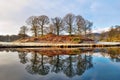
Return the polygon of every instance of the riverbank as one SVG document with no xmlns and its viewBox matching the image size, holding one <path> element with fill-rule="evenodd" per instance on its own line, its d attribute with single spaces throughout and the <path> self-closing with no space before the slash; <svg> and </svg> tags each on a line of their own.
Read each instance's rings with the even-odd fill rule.
<svg viewBox="0 0 120 80">
<path fill-rule="evenodd" d="M 0 42 L 0 48 L 27 48 L 31 47 L 29 48 L 34 47 L 32 48 L 39 47 L 54 47 L 67 48 L 81 47 L 116 47 L 114 46 L 120 47 L 120 42 L 105 42 L 91 43 L 85 43 L 77 44 L 71 43 L 73 44 L 69 43 L 44 43 L 30 42 L 23 43 L 17 42 Z"/>
</svg>

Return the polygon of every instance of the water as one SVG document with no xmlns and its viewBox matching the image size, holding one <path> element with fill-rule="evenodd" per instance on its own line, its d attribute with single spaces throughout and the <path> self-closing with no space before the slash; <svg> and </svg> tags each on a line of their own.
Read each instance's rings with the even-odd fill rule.
<svg viewBox="0 0 120 80">
<path fill-rule="evenodd" d="M 91 48 L 69 49 L 46 49 L 33 49 L 25 48 L 27 49 L 22 49 L 16 48 L 18 49 L 14 49 L 10 48 L 12 49 L 0 49 L 0 80 L 119 80 L 120 78 L 120 48 Z"/>
</svg>

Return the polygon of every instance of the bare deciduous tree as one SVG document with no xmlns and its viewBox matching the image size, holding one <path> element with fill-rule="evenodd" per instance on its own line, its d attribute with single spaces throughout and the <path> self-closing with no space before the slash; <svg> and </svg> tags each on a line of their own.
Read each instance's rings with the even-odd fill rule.
<svg viewBox="0 0 120 80">
<path fill-rule="evenodd" d="M 64 29 L 64 26 L 63 21 L 60 17 L 56 17 L 52 19 L 52 22 L 55 28 L 57 35 L 59 35 L 61 31 L 65 30 Z"/>
<path fill-rule="evenodd" d="M 75 15 L 71 13 L 68 14 L 64 17 L 64 21 L 66 25 L 66 29 L 70 36 L 71 34 L 72 36 L 73 31 L 73 27 L 75 19 Z"/>
<path fill-rule="evenodd" d="M 41 35 L 43 35 L 44 31 L 44 25 L 50 24 L 49 23 L 49 19 L 46 15 L 42 15 L 38 17 L 38 23 L 40 27 L 41 31 Z"/>
<path fill-rule="evenodd" d="M 39 31 L 40 29 L 38 25 L 38 20 L 37 16 L 32 16 L 28 18 L 26 22 L 27 24 L 31 26 L 31 30 L 34 34 L 35 37 L 38 37 Z"/>
<path fill-rule="evenodd" d="M 82 34 L 83 33 L 83 29 L 85 26 L 85 21 L 83 17 L 79 15 L 77 17 L 76 15 L 76 20 L 77 30 L 77 34 Z"/>
<path fill-rule="evenodd" d="M 27 32 L 28 30 L 27 26 L 23 26 L 19 28 L 21 29 L 20 30 L 19 35 L 24 38 L 27 36 Z"/>
<path fill-rule="evenodd" d="M 85 25 L 83 29 L 85 35 L 86 37 L 87 32 L 91 32 L 91 31 L 93 24 L 93 23 L 87 20 L 85 21 Z"/>
</svg>

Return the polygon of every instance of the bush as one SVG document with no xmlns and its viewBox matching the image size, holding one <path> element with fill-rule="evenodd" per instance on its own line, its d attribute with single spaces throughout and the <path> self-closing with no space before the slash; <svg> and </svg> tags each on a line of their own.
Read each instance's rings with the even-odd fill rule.
<svg viewBox="0 0 120 80">
<path fill-rule="evenodd" d="M 80 43 L 81 41 L 82 40 L 78 37 L 75 37 L 75 39 L 74 37 L 72 41 L 76 43 Z"/>
</svg>

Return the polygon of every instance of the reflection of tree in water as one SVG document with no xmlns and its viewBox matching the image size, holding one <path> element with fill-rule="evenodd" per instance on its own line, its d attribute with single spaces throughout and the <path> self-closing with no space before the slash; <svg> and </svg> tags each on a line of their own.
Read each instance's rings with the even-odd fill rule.
<svg viewBox="0 0 120 80">
<path fill-rule="evenodd" d="M 68 77 L 72 77 L 75 76 L 75 71 L 73 67 L 72 59 L 72 55 L 69 55 L 69 57 L 67 61 L 67 64 L 64 64 L 64 68 L 63 71 Z"/>
<path fill-rule="evenodd" d="M 19 54 L 20 62 L 24 64 L 28 62 L 29 63 L 31 63 L 26 66 L 26 70 L 31 74 L 47 75 L 49 73 L 53 72 L 57 73 L 61 72 L 65 74 L 66 76 L 70 77 L 74 77 L 75 75 L 79 75 L 79 76 L 83 74 L 86 70 L 91 68 L 93 67 L 92 60 L 91 49 L 86 49 L 88 50 L 84 49 L 86 50 L 81 50 L 81 52 L 80 52 L 76 50 L 74 51 L 66 51 L 66 54 L 70 53 L 71 52 L 77 53 L 80 55 L 67 55 L 66 56 L 64 55 L 62 56 L 58 54 L 62 53 L 60 54 L 64 53 L 65 49 L 64 51 L 60 51 L 60 53 L 56 53 L 60 50 L 53 51 L 55 50 L 39 50 L 41 51 L 37 50 L 33 50 L 33 51 L 31 50 L 27 52 L 33 52 L 35 53 L 32 53 L 32 57 L 31 58 L 27 58 L 27 54 L 26 51 L 22 52 L 24 51 L 19 51 Z M 120 48 L 107 48 L 107 50 L 102 49 L 102 51 L 98 49 L 99 50 L 97 50 L 93 52 L 98 52 L 102 53 L 103 51 L 103 55 L 108 56 L 106 57 L 110 57 L 111 60 L 115 62 L 120 62 Z M 48 62 L 45 60 L 46 56 L 43 55 L 47 55 L 47 57 L 48 61 L 49 60 L 51 59 L 52 56 L 52 58 L 51 62 L 49 61 Z M 85 53 L 89 52 L 90 54 L 91 55 L 87 54 L 80 54 L 78 53 L 82 53 L 82 52 Z M 49 56 L 50 54 L 50 57 L 48 57 Z M 14 51 L 13 49 L 12 51 Z M 104 54 L 105 53 L 107 54 Z M 28 60 L 29 59 L 31 60 Z"/>
<path fill-rule="evenodd" d="M 24 64 L 27 63 L 28 60 L 26 56 L 27 56 L 27 53 L 26 52 L 22 52 L 18 54 L 20 59 L 20 62 Z"/>
<path fill-rule="evenodd" d="M 32 59 L 30 60 L 31 62 L 32 63 L 26 66 L 26 71 L 27 69 L 28 73 L 33 74 L 37 74 L 38 72 L 38 70 L 39 58 L 37 53 L 33 53 L 32 55 Z"/>
<path fill-rule="evenodd" d="M 44 65 L 44 63 L 43 63 L 43 55 L 42 54 L 40 59 L 40 56 L 38 56 L 38 54 L 35 52 L 34 54 L 32 54 L 31 64 L 27 65 L 26 69 L 30 74 L 40 74 L 40 75 L 45 75 L 48 74 L 49 71 L 49 66 L 46 65 Z M 41 59 L 41 60 L 40 60 Z"/>
<path fill-rule="evenodd" d="M 92 60 L 92 56 L 90 54 L 89 56 L 85 55 L 83 56 L 79 55 L 78 58 L 77 68 L 76 71 L 77 71 L 76 74 L 81 75 L 85 72 L 85 70 L 90 68 L 93 67 Z"/>
<path fill-rule="evenodd" d="M 49 69 L 49 66 L 44 64 L 43 60 L 44 58 L 43 59 L 43 54 L 41 54 L 41 62 L 40 63 L 42 64 L 39 64 L 38 69 L 38 73 L 41 75 L 47 75 L 49 71 L 50 67 Z"/>
<path fill-rule="evenodd" d="M 72 77 L 76 75 L 82 75 L 85 71 L 85 70 L 89 69 L 93 67 L 92 60 L 92 56 L 90 55 L 86 56 L 88 55 L 80 55 L 76 57 L 72 57 L 72 55 L 69 55 L 69 57 L 67 61 L 66 60 L 67 64 L 63 64 L 65 65 L 63 70 L 65 74 L 69 77 Z"/>
<path fill-rule="evenodd" d="M 62 63 L 63 65 L 61 58 L 60 60 L 60 56 L 58 55 L 54 57 L 52 61 L 52 66 L 53 64 L 52 71 L 53 72 L 57 73 L 63 70 Z"/>
<path fill-rule="evenodd" d="M 50 73 L 53 72 L 57 73 L 62 72 L 67 76 L 70 77 L 74 77 L 76 75 L 82 75 L 85 71 L 86 70 L 92 67 L 93 67 L 92 61 L 92 57 L 89 55 L 84 54 L 74 55 L 66 55 L 66 58 L 63 54 L 63 56 L 57 55 L 51 57 L 45 56 L 38 51 L 33 51 L 32 56 L 29 61 L 30 63 L 26 66 L 25 70 L 26 69 L 28 73 L 32 74 L 47 75 L 50 71 Z M 23 56 L 23 54 L 19 54 L 20 59 L 23 59 L 22 62 L 24 61 L 25 63 L 26 57 L 25 53 Z"/>
<path fill-rule="evenodd" d="M 108 54 L 109 54 L 112 61 L 116 62 L 120 62 L 120 48 L 108 48 L 107 51 L 108 49 Z"/>
</svg>

